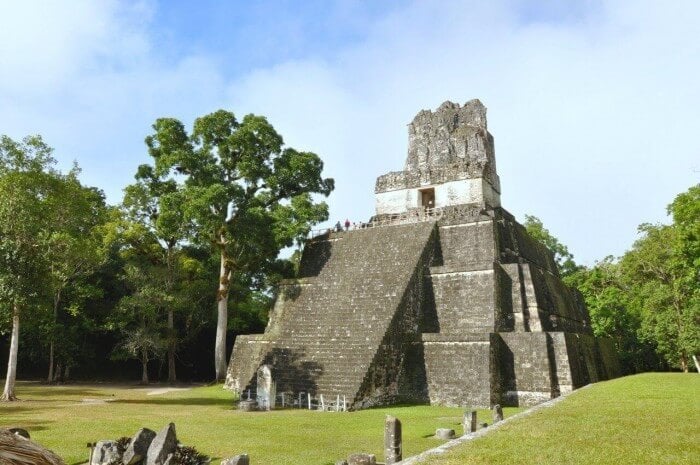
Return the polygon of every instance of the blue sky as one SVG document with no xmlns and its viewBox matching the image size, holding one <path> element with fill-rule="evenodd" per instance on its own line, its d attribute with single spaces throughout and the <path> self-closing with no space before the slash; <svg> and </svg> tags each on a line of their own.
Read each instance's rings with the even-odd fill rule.
<svg viewBox="0 0 700 465">
<path fill-rule="evenodd" d="M 255 2 L 115 1 L 73 0 L 69 2 L 0 0 L 0 132 L 17 138 L 40 132 L 66 168 L 76 159 L 83 169 L 83 182 L 104 189 L 110 202 L 117 203 L 139 164 L 148 161 L 143 141 L 156 117 L 174 116 L 189 125 L 195 117 L 224 107 L 240 115 L 252 112 L 266 115 L 291 147 L 315 151 L 325 160 L 328 175 L 336 178 L 336 190 L 329 199 L 333 224 L 337 219 L 366 220 L 372 215 L 374 178 L 403 166 L 407 143 L 406 125 L 420 109 L 434 109 L 446 100 L 462 102 L 479 97 L 489 109 L 489 129 L 494 136 L 504 207 L 521 219 L 525 213 L 536 215 L 587 265 L 609 254 L 619 255 L 633 243 L 639 223 L 665 221 L 665 207 L 675 196 L 700 180 L 700 90 L 700 47 L 697 32 L 700 2 L 692 1 L 418 1 L 263 1 Z"/>
</svg>

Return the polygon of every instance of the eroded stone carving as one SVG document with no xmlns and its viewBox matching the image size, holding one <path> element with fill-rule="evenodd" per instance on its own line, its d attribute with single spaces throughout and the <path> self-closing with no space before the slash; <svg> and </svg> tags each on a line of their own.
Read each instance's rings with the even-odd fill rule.
<svg viewBox="0 0 700 465">
<path fill-rule="evenodd" d="M 256 399 L 259 410 L 270 410 L 275 408 L 276 390 L 276 385 L 272 378 L 272 373 L 270 365 L 262 365 L 257 372 L 257 384 Z"/>
<path fill-rule="evenodd" d="M 493 138 L 487 129 L 486 108 L 477 98 L 462 105 L 446 101 L 434 112 L 427 110 L 420 111 L 409 125 L 409 149 L 404 171 L 392 172 L 378 178 L 375 192 L 381 192 L 414 187 L 429 184 L 438 184 L 471 178 L 485 178 L 499 191 L 499 184 L 496 172 Z"/>
</svg>

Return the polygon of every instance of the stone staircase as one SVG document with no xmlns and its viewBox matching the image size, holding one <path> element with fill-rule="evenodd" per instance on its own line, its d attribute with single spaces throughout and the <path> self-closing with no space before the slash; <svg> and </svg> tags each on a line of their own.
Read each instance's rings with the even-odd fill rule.
<svg viewBox="0 0 700 465">
<path fill-rule="evenodd" d="M 262 364 L 271 364 L 278 392 L 309 392 L 314 395 L 323 394 L 327 399 L 345 395 L 349 403 L 353 401 L 366 375 L 409 286 L 417 267 L 425 265 L 421 261 L 435 227 L 433 222 L 421 223 L 335 233 L 317 238 L 307 244 L 300 267 L 300 279 L 287 281 L 283 286 L 265 334 L 253 338 L 240 336 L 235 344 L 228 378 L 237 377 L 240 390 L 252 389 L 255 383 L 254 370 Z M 256 352 L 244 348 L 244 344 L 257 344 L 261 349 Z"/>
</svg>

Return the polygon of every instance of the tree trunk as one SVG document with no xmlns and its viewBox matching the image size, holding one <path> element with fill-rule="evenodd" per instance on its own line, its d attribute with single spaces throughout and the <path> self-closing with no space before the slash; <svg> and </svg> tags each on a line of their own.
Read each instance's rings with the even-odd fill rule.
<svg viewBox="0 0 700 465">
<path fill-rule="evenodd" d="M 19 307 L 16 303 L 13 307 L 12 331 L 6 380 L 4 391 L 0 400 L 5 401 L 13 401 L 17 400 L 15 393 L 15 387 L 17 363 L 17 359 L 19 336 L 19 328 L 20 322 Z"/>
<path fill-rule="evenodd" d="M 168 322 L 167 320 L 168 327 L 168 382 L 172 384 L 176 382 L 175 349 L 176 351 L 176 341 L 174 325 L 174 313 L 172 309 L 168 309 Z"/>
<path fill-rule="evenodd" d="M 55 371 L 54 369 L 54 374 L 53 383 L 60 383 L 62 380 L 62 373 L 63 367 L 61 362 L 60 359 L 59 360 L 56 364 Z"/>
<path fill-rule="evenodd" d="M 47 383 L 52 383 L 54 380 L 54 363 L 55 341 L 55 330 L 57 322 L 58 316 L 58 307 L 60 302 L 61 296 L 60 290 L 54 295 L 53 318 L 53 324 L 51 334 L 50 346 L 49 361 L 49 370 L 47 378 Z"/>
<path fill-rule="evenodd" d="M 168 368 L 168 383 L 172 384 L 177 382 L 176 372 L 175 356 L 177 345 L 177 340 L 174 322 L 174 311 L 170 306 L 167 310 L 167 346 Z M 166 290 L 168 295 L 172 295 L 174 287 L 175 277 L 175 271 L 174 242 L 170 242 L 166 252 L 166 266 L 167 270 L 166 285 Z"/>
<path fill-rule="evenodd" d="M 142 353 L 141 361 L 142 363 L 142 378 L 141 383 L 144 384 L 149 384 L 148 371 L 147 372 L 148 357 L 147 350 L 143 348 Z"/>
<path fill-rule="evenodd" d="M 49 361 L 49 369 L 47 379 L 48 384 L 53 382 L 54 374 L 54 344 L 53 335 L 52 338 L 50 342 Z"/>
<path fill-rule="evenodd" d="M 227 369 L 226 352 L 226 335 L 228 319 L 228 313 L 227 308 L 229 287 L 231 274 L 226 265 L 226 256 L 223 250 L 221 252 L 221 260 L 219 282 L 219 286 L 217 294 L 217 325 L 215 345 L 215 370 L 216 382 L 225 378 Z"/>
<path fill-rule="evenodd" d="M 697 372 L 700 373 L 700 360 L 697 355 L 693 355 L 692 358 L 694 362 L 696 369 Z"/>
</svg>

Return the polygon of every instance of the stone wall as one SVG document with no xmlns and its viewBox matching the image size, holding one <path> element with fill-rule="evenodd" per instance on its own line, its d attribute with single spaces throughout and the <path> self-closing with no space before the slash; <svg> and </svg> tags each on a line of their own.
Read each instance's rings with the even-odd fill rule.
<svg viewBox="0 0 700 465">
<path fill-rule="evenodd" d="M 424 173 L 434 170 L 443 170 L 447 167 L 462 164 L 480 168 L 481 173 L 495 185 L 496 174 L 493 137 L 487 132 L 486 107 L 477 99 L 466 102 L 463 106 L 450 102 L 445 102 L 434 112 L 427 110 L 420 111 L 409 125 L 409 149 L 404 171 Z M 442 179 L 437 182 L 444 182 L 450 179 Z"/>
<path fill-rule="evenodd" d="M 493 137 L 487 132 L 486 109 L 479 100 L 471 100 L 463 106 L 450 102 L 445 102 L 435 111 L 421 111 L 409 125 L 409 141 L 408 154 L 404 170 L 399 172 L 391 172 L 379 177 L 375 187 L 377 215 L 401 213 L 414 208 L 427 207 L 421 203 L 421 190 L 430 189 L 434 191 L 434 204 L 429 206 L 438 208 L 473 203 L 491 207 L 500 207 L 500 181 L 496 173 Z"/>
<path fill-rule="evenodd" d="M 493 332 L 495 327 L 497 304 L 494 270 L 492 264 L 490 269 L 470 271 L 460 271 L 444 273 L 437 273 L 431 270 L 430 280 L 435 304 L 437 319 L 437 326 L 441 334 L 451 334 L 458 335 L 466 333 Z"/>
<path fill-rule="evenodd" d="M 421 191 L 431 188 L 434 192 L 434 208 L 441 208 L 472 203 L 494 207 L 500 206 L 500 193 L 487 181 L 482 177 L 447 182 L 440 184 L 415 184 L 408 182 L 399 182 L 399 180 L 406 181 L 405 177 L 399 177 L 394 172 L 392 191 L 385 185 L 381 186 L 382 191 L 376 192 L 375 199 L 375 207 L 377 215 L 388 214 L 396 214 L 405 212 L 411 209 L 423 207 L 421 203 Z"/>
<path fill-rule="evenodd" d="M 495 235 L 493 220 L 480 221 L 440 227 L 440 241 L 444 263 L 453 266 L 475 266 L 480 267 L 492 265 L 497 258 L 496 244 L 494 239 Z"/>
<path fill-rule="evenodd" d="M 423 346 L 427 380 L 428 394 L 431 404 L 453 406 L 486 406 L 491 405 L 492 396 L 491 381 L 491 341 L 488 333 L 464 335 L 458 338 L 449 335 L 433 334 L 423 334 Z"/>
<path fill-rule="evenodd" d="M 504 348 L 499 355 L 499 368 L 503 382 L 501 396 L 502 404 L 516 406 L 533 405 L 550 399 L 558 394 L 556 388 L 558 384 L 552 375 L 556 373 L 551 364 L 549 353 L 547 333 L 542 332 L 534 333 L 508 333 L 504 332 L 498 334 L 504 344 Z"/>
</svg>

